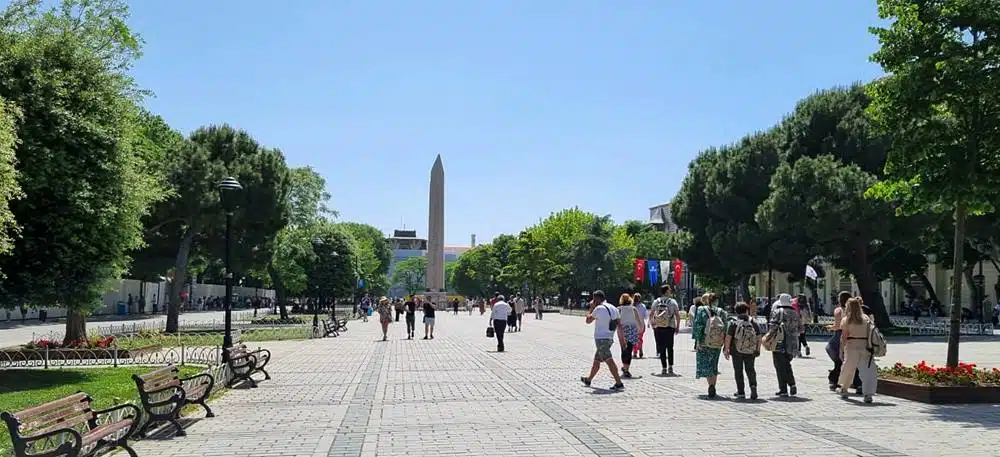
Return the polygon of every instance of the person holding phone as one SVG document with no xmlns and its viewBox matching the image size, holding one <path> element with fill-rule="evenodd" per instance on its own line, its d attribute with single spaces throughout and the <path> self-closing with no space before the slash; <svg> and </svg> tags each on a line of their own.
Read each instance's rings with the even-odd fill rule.
<svg viewBox="0 0 1000 457">
<path fill-rule="evenodd" d="M 586 317 L 586 324 L 594 324 L 594 336 L 596 349 L 594 358 L 590 372 L 588 376 L 581 377 L 581 382 L 589 387 L 593 379 L 599 371 L 602 363 L 606 364 L 614 379 L 615 383 L 610 389 L 614 391 L 622 390 L 624 387 L 616 364 L 611 349 L 613 345 L 613 340 L 616 334 L 621 345 L 626 346 L 625 339 L 618 310 L 607 302 L 603 290 L 593 291 L 590 309 Z"/>
</svg>

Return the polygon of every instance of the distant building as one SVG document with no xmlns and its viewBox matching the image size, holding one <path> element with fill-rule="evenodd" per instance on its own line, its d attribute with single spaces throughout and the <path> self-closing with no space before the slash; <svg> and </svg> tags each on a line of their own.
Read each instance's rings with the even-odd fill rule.
<svg viewBox="0 0 1000 457">
<path fill-rule="evenodd" d="M 677 232 L 679 229 L 672 219 L 670 204 L 669 202 L 654 206 L 649 208 L 649 218 L 647 222 L 659 231 L 670 232 Z"/>
<path fill-rule="evenodd" d="M 396 263 L 410 257 L 419 256 L 425 256 L 427 252 L 427 238 L 418 238 L 415 230 L 394 230 L 392 237 L 386 237 L 393 254 L 388 273 L 391 280 Z M 443 249 L 446 264 L 457 260 L 458 256 L 472 248 L 468 246 L 457 246 L 445 245 Z M 392 285 L 388 291 L 390 296 L 397 297 L 401 297 L 407 295 L 407 291 L 397 285 Z"/>
</svg>

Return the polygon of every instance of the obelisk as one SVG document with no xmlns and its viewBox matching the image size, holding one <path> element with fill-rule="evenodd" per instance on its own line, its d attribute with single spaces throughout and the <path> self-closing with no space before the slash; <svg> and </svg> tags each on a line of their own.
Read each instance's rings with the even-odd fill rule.
<svg viewBox="0 0 1000 457">
<path fill-rule="evenodd" d="M 426 285 L 425 297 L 440 307 L 446 306 L 447 296 L 445 289 L 444 240 L 444 171 L 441 156 L 438 155 L 431 169 L 429 193 L 429 208 L 428 229 Z"/>
</svg>

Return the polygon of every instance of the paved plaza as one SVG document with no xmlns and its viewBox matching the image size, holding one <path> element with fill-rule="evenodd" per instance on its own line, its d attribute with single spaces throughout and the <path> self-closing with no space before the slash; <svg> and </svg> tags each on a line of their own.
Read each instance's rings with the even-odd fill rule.
<svg viewBox="0 0 1000 457">
<path fill-rule="evenodd" d="M 873 405 L 863 405 L 858 397 L 846 402 L 827 390 L 825 377 L 830 365 L 819 341 L 812 342 L 815 358 L 795 361 L 800 397 L 784 401 L 770 398 L 775 389 L 773 370 L 768 355 L 758 360 L 762 401 L 735 403 L 728 397 L 734 391 L 731 366 L 721 360 L 720 399 L 704 398 L 704 381 L 693 379 L 694 361 L 689 335 L 679 335 L 676 368 L 680 377 L 662 378 L 649 341 L 646 359 L 635 361 L 632 372 L 642 378 L 628 381 L 620 394 L 601 390 L 612 383 L 605 370 L 588 389 L 577 380 L 589 367 L 593 349 L 590 328 L 578 317 L 548 315 L 540 322 L 527 315 L 523 332 L 508 335 L 506 353 L 495 353 L 494 341 L 485 337 L 485 318 L 439 314 L 436 340 L 404 340 L 404 323 L 392 323 L 389 342 L 381 342 L 377 322 L 351 322 L 349 331 L 334 339 L 261 344 L 273 351 L 273 380 L 262 382 L 257 389 L 235 390 L 213 403 L 217 418 L 192 420 L 186 437 L 144 440 L 135 445 L 140 455 L 163 457 L 244 456 L 340 457 L 345 456 L 596 456 L 605 457 L 628 456 L 878 456 L 885 457 L 1000 456 L 1000 406 L 931 406 L 879 395 Z M 890 345 L 888 360 L 941 362 L 946 354 L 943 339 Z M 963 345 L 963 359 L 1000 367 L 998 342 L 970 342 Z"/>
</svg>

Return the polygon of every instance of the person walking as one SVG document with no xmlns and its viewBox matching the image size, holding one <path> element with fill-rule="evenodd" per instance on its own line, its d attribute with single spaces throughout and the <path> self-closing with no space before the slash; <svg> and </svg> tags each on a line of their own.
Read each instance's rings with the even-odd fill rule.
<svg viewBox="0 0 1000 457">
<path fill-rule="evenodd" d="M 512 307 L 505 301 L 503 295 L 499 295 L 492 307 L 490 318 L 494 331 L 495 338 L 497 339 L 497 352 L 505 352 L 504 337 L 505 331 L 508 325 L 508 317 L 513 311 Z"/>
<path fill-rule="evenodd" d="M 660 361 L 662 371 L 661 375 L 674 375 L 674 338 L 680 327 L 680 312 L 678 303 L 672 297 L 672 288 L 668 285 L 662 285 L 661 290 L 661 296 L 654 301 L 650 310 L 649 327 L 652 328 L 655 341 L 657 355 Z"/>
<path fill-rule="evenodd" d="M 525 301 L 520 295 L 516 295 L 514 302 L 514 310 L 516 314 L 516 330 L 514 331 L 521 332 L 523 316 L 525 309 Z"/>
<path fill-rule="evenodd" d="M 696 378 L 705 378 L 708 385 L 707 393 L 709 398 L 716 398 L 717 394 L 716 384 L 719 372 L 718 363 L 722 348 L 725 343 L 726 329 L 725 324 L 727 317 L 724 311 L 716 306 L 714 294 L 709 293 L 702 296 L 702 305 L 697 309 L 692 331 L 696 349 Z"/>
<path fill-rule="evenodd" d="M 535 316 L 536 320 L 543 320 L 543 314 L 544 302 L 541 297 L 536 297 L 533 302 L 533 308 L 535 312 Z"/>
<path fill-rule="evenodd" d="M 797 387 L 791 364 L 793 359 L 799 355 L 799 335 L 804 329 L 798 313 L 794 309 L 791 304 L 791 295 L 782 292 L 776 302 L 772 304 L 769 321 L 770 326 L 783 333 L 782 340 L 772 353 L 773 363 L 775 368 L 779 389 L 775 395 L 779 397 L 795 396 L 797 392 Z"/>
<path fill-rule="evenodd" d="M 459 309 L 459 300 L 458 298 L 454 298 L 452 302 L 453 314 L 454 315 L 458 315 Z"/>
<path fill-rule="evenodd" d="M 620 295 L 618 311 L 621 321 L 621 325 L 624 336 L 624 344 L 622 344 L 621 353 L 622 360 L 621 369 L 621 377 L 628 379 L 633 378 L 629 368 L 632 360 L 634 346 L 638 344 L 640 331 L 642 325 L 642 319 L 633 303 L 633 298 L 627 293 Z"/>
<path fill-rule="evenodd" d="M 415 332 L 415 312 L 420 300 L 418 297 L 410 296 L 403 306 L 405 313 L 404 319 L 406 324 L 407 332 L 407 339 L 412 339 Z"/>
<path fill-rule="evenodd" d="M 616 333 L 620 343 L 624 346 L 625 342 L 624 334 L 620 324 L 620 315 L 615 307 L 606 302 L 604 291 L 598 290 L 592 293 L 592 301 L 586 319 L 586 324 L 594 324 L 594 337 L 596 349 L 591 369 L 589 375 L 580 378 L 582 383 L 589 387 L 600 369 L 602 363 L 606 364 L 615 382 L 610 390 L 620 390 L 624 388 L 620 375 L 611 350 Z"/>
<path fill-rule="evenodd" d="M 391 309 L 389 301 L 387 297 L 381 297 L 376 309 L 379 316 L 381 326 L 383 335 L 382 341 L 387 341 L 387 333 L 389 325 L 392 321 Z"/>
<path fill-rule="evenodd" d="M 649 312 L 646 306 L 642 301 L 642 294 L 636 293 L 632 296 L 633 304 L 636 308 L 642 321 L 639 324 L 639 335 L 638 342 L 633 349 L 633 357 L 641 359 L 644 358 L 644 337 L 646 330 Z"/>
<path fill-rule="evenodd" d="M 860 378 L 865 403 L 872 403 L 877 384 L 877 366 L 874 360 L 874 356 L 870 350 L 870 335 L 875 324 L 873 319 L 865 315 L 863 308 L 863 303 L 861 297 L 854 297 L 847 301 L 843 319 L 841 323 L 841 348 L 843 364 L 838 384 L 846 387 L 856 369 Z M 840 392 L 841 397 L 847 399 L 849 390 L 845 387 L 841 387 Z"/>
<path fill-rule="evenodd" d="M 434 339 L 434 331 L 435 319 L 436 303 L 424 301 L 423 306 L 423 321 L 425 329 L 425 333 L 424 340 L 430 339 Z"/>
<path fill-rule="evenodd" d="M 843 363 L 841 342 L 843 331 L 841 326 L 844 316 L 844 312 L 848 300 L 852 298 L 852 293 L 845 291 L 841 291 L 838 295 L 838 304 L 833 313 L 833 323 L 826 328 L 834 333 L 826 345 L 826 351 L 834 365 L 833 369 L 829 371 L 828 376 L 829 387 L 830 391 L 836 391 L 842 387 L 839 383 Z M 851 388 L 855 389 L 860 396 L 862 393 L 862 384 L 857 371 L 854 372 Z"/>
<path fill-rule="evenodd" d="M 748 313 L 749 307 L 745 302 L 738 302 L 734 308 L 736 318 L 731 320 L 726 332 L 727 336 L 723 348 L 724 357 L 728 360 L 732 360 L 734 371 L 734 379 L 737 387 L 737 391 L 734 397 L 739 400 L 746 398 L 745 393 L 744 372 L 750 389 L 750 399 L 755 401 L 758 397 L 755 366 L 755 360 L 760 354 L 761 330 L 755 321 L 751 319 Z"/>
<path fill-rule="evenodd" d="M 800 320 L 803 324 L 803 331 L 799 334 L 798 339 L 800 346 L 805 348 L 805 356 L 808 357 L 811 353 L 806 336 L 805 328 L 805 324 L 811 322 L 811 315 L 806 296 L 800 293 L 793 301 L 793 306 L 799 314 Z"/>
</svg>

